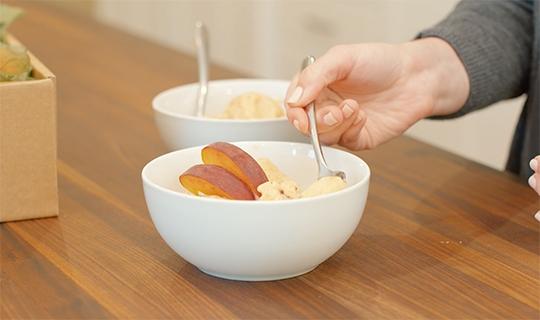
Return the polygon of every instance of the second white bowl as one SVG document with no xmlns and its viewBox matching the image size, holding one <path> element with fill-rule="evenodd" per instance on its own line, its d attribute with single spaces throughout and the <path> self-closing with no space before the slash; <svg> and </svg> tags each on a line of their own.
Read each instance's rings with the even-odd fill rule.
<svg viewBox="0 0 540 320">
<path fill-rule="evenodd" d="M 192 83 L 167 90 L 157 95 L 152 102 L 154 111 L 155 121 L 163 140 L 171 151 L 193 146 L 209 144 L 218 141 L 232 142 L 237 141 L 266 141 L 270 140 L 281 141 L 307 142 L 307 138 L 297 132 L 285 117 L 272 119 L 236 120 L 201 117 L 194 116 L 195 112 L 198 87 L 198 83 Z M 217 115 L 223 112 L 228 103 L 235 97 L 244 93 L 251 92 L 262 93 L 280 101 L 284 98 L 289 82 L 282 80 L 244 79 L 231 79 L 227 80 L 210 81 L 206 110 L 207 115 Z"/>
</svg>

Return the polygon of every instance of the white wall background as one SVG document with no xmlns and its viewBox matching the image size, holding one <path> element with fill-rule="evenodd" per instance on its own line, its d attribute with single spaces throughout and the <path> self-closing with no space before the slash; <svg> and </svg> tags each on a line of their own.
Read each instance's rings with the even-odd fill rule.
<svg viewBox="0 0 540 320">
<path fill-rule="evenodd" d="M 458 1 L 454 0 L 360 0 L 354 1 L 338 0 L 334 1 L 266 0 L 130 0 L 97 0 L 95 8 L 97 17 L 104 22 L 165 45 L 186 52 L 194 52 L 192 33 L 195 20 L 204 20 L 210 30 L 211 60 L 255 77 L 276 78 L 288 78 L 298 70 L 300 61 L 307 54 L 321 55 L 331 46 L 341 43 L 368 42 L 402 42 L 413 38 L 418 31 L 435 23 L 449 13 Z M 498 169 L 504 167 L 513 130 L 520 112 L 523 98 L 512 101 L 502 102 L 495 106 L 457 120 L 437 121 L 421 121 L 406 133 L 411 136 Z"/>
</svg>

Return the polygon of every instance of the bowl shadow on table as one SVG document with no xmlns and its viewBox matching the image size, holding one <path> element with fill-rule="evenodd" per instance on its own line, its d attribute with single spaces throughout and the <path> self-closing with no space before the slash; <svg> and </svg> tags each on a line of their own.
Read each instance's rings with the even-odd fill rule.
<svg viewBox="0 0 540 320">
<path fill-rule="evenodd" d="M 423 269 L 439 269 L 441 263 L 436 260 L 405 243 L 397 235 L 382 233 L 362 222 L 352 237 L 341 250 L 332 257 L 311 272 L 302 276 L 285 280 L 268 282 L 242 282 L 220 279 L 209 276 L 201 272 L 194 266 L 187 264 L 179 270 L 179 275 L 196 287 L 217 301 L 229 301 L 233 303 L 248 296 L 252 297 L 250 304 L 244 307 L 248 309 L 257 309 L 261 312 L 266 308 L 271 308 L 261 290 L 273 292 L 276 296 L 282 296 L 286 292 L 286 300 L 279 303 L 298 303 L 305 300 L 307 295 L 312 295 L 316 301 L 327 300 L 334 300 L 336 296 L 367 306 L 371 302 L 382 301 L 392 294 L 387 290 L 388 285 L 398 287 L 404 278 L 410 277 L 412 281 L 421 281 Z M 371 211 L 369 201 L 366 213 Z M 405 254 L 409 255 L 408 259 L 401 259 Z M 282 298 L 276 297 L 274 301 L 278 301 Z M 295 288 L 294 293 L 288 288 Z M 390 229 L 384 231 L 391 233 Z"/>
<path fill-rule="evenodd" d="M 331 306 L 342 316 L 349 317 L 355 315 L 336 302 L 334 296 L 325 291 L 336 287 L 337 282 L 341 287 L 343 283 L 350 282 L 350 271 L 355 272 L 355 268 L 349 265 L 339 257 L 334 256 L 309 273 L 298 277 L 275 281 L 250 282 L 227 280 L 210 276 L 203 273 L 194 266 L 187 264 L 179 271 L 179 275 L 193 286 L 206 294 L 210 299 L 218 301 L 227 306 L 234 305 L 238 312 L 248 312 L 251 318 L 279 316 L 285 309 L 289 313 L 294 309 L 289 306 L 295 307 L 299 305 L 308 306 L 312 304 Z M 307 316 L 301 312 L 297 314 L 287 314 L 289 316 Z M 371 292 L 371 299 L 376 298 L 376 290 Z M 313 309 L 311 316 L 316 316 L 317 310 Z"/>
<path fill-rule="evenodd" d="M 442 269 L 439 262 L 424 255 L 417 250 L 411 249 L 394 237 L 383 235 L 364 236 L 361 232 L 354 236 L 352 243 L 346 245 L 338 253 L 311 272 L 302 276 L 285 280 L 266 282 L 240 282 L 215 278 L 202 273 L 196 267 L 186 264 L 178 273 L 192 285 L 206 294 L 213 300 L 220 301 L 225 305 L 233 305 L 242 312 L 254 312 L 261 316 L 277 316 L 284 305 L 306 305 L 312 308 L 322 305 L 331 307 L 336 314 L 342 317 L 352 317 L 364 313 L 360 309 L 370 310 L 368 313 L 375 313 L 381 308 L 381 315 L 388 298 L 392 300 L 393 292 L 400 289 L 404 282 L 414 286 L 419 285 L 427 289 L 432 282 L 425 279 L 423 269 Z M 407 252 L 411 259 L 402 260 L 400 253 Z M 437 295 L 437 289 L 433 288 L 432 293 Z M 244 301 L 246 297 L 250 297 L 249 301 Z M 318 309 L 313 309 L 314 316 Z M 239 305 L 238 301 L 246 302 Z"/>
</svg>

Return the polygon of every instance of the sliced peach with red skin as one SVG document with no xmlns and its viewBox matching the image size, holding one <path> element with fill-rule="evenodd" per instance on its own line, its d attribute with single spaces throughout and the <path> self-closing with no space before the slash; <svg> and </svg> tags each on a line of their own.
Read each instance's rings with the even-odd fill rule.
<svg viewBox="0 0 540 320">
<path fill-rule="evenodd" d="M 219 166 L 229 171 L 237 177 L 247 185 L 255 195 L 260 196 L 260 194 L 257 190 L 258 186 L 268 181 L 267 177 L 263 170 L 254 158 L 253 158 L 246 152 L 240 148 L 232 144 L 224 142 L 217 142 L 204 147 L 201 152 L 202 160 L 205 164 L 211 164 Z"/>
<path fill-rule="evenodd" d="M 182 174 L 179 178 L 181 185 L 194 195 L 198 195 L 202 194 L 210 196 L 217 196 L 228 199 L 241 200 L 255 200 L 254 196 L 250 188 L 234 175 L 222 167 L 214 165 L 203 164 L 199 165 L 195 165 Z"/>
</svg>

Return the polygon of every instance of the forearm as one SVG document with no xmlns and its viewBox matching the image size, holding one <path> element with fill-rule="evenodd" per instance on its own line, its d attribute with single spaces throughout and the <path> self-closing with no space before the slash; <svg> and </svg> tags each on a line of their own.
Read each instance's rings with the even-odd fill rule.
<svg viewBox="0 0 540 320">
<path fill-rule="evenodd" d="M 424 117 L 453 114 L 458 111 L 465 103 L 469 95 L 470 86 L 468 75 L 462 62 L 452 47 L 446 41 L 436 38 L 427 38 L 402 44 L 400 49 L 406 62 L 405 72 L 409 73 L 408 79 L 416 83 L 417 86 L 422 86 L 429 98 L 429 106 L 426 110 Z"/>
<path fill-rule="evenodd" d="M 532 35 L 532 1 L 516 0 L 463 0 L 447 18 L 437 25 L 420 33 L 419 38 L 434 37 L 443 39 L 452 46 L 463 63 L 469 79 L 470 87 L 469 96 L 463 107 L 451 116 L 458 116 L 486 106 L 498 101 L 518 96 L 527 91 L 531 57 Z"/>
</svg>

